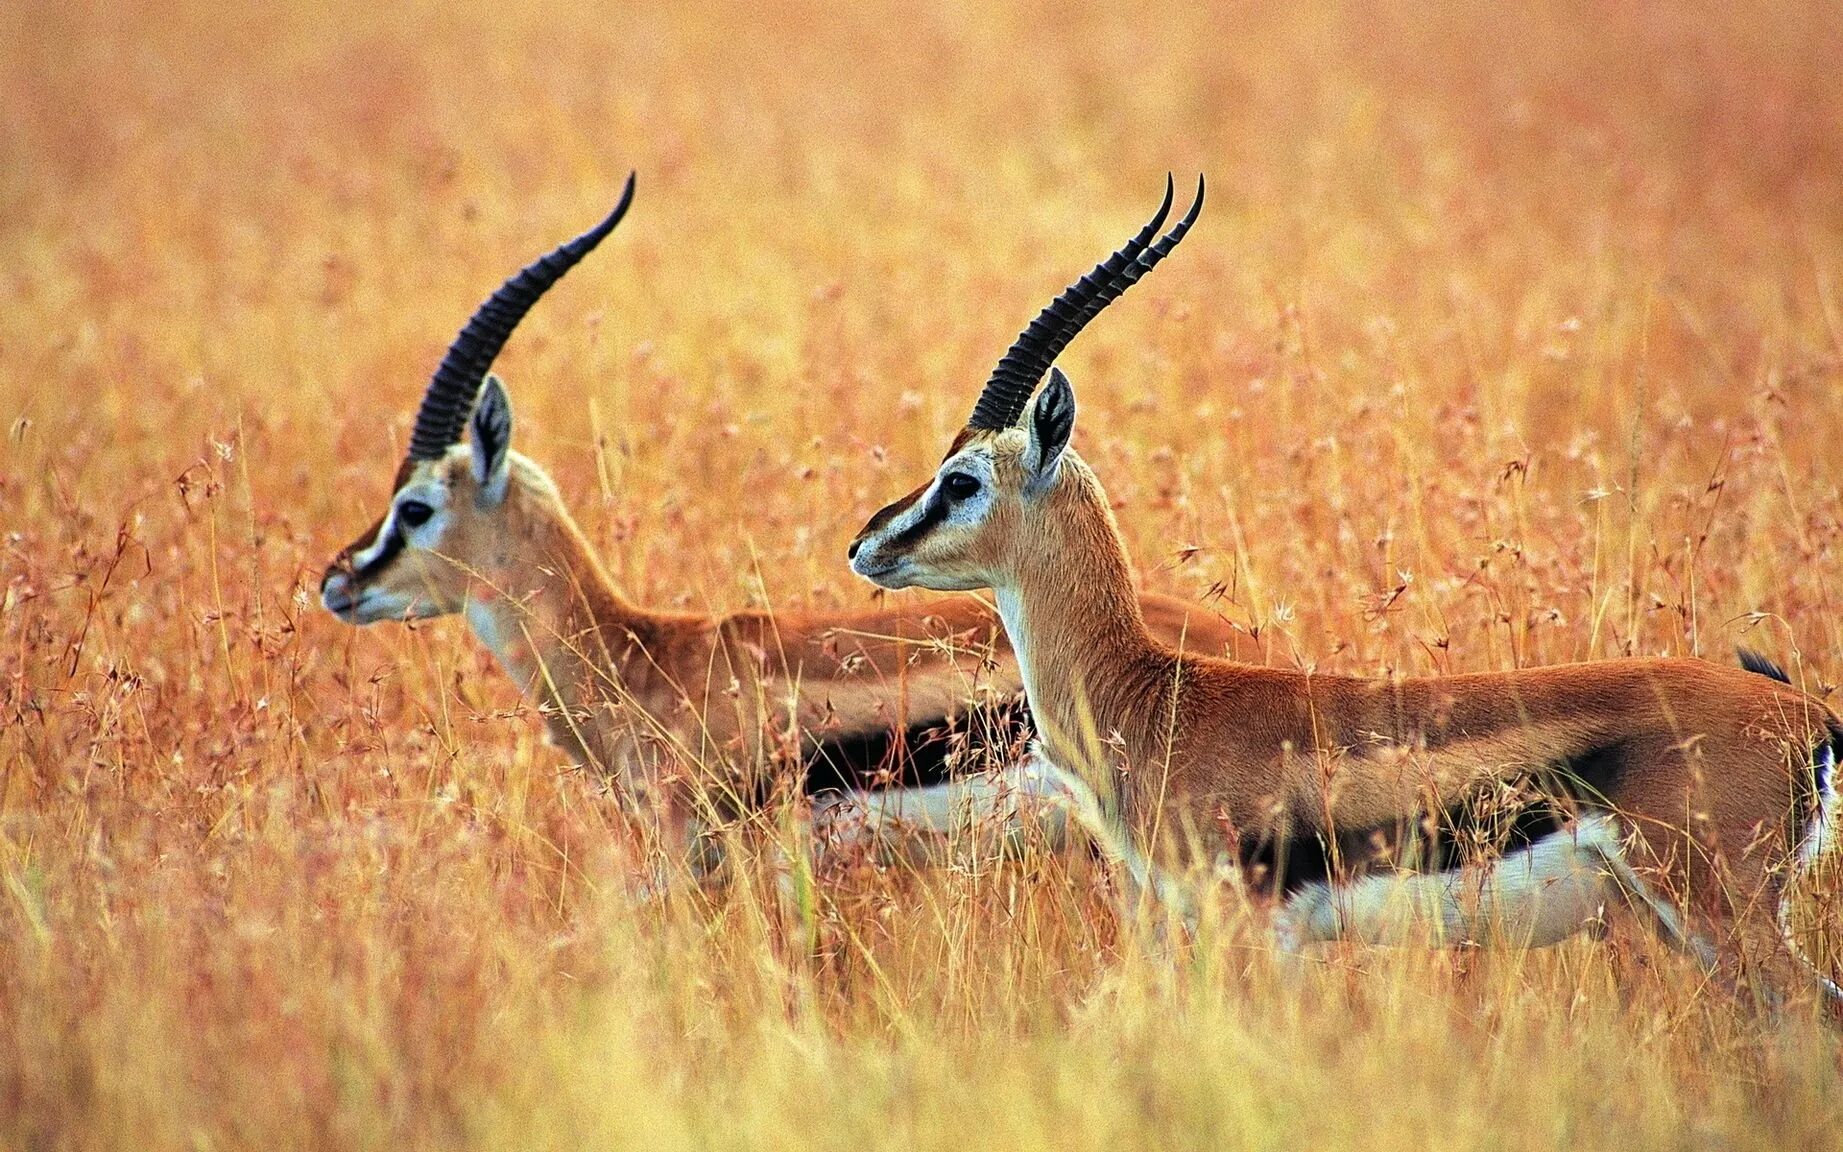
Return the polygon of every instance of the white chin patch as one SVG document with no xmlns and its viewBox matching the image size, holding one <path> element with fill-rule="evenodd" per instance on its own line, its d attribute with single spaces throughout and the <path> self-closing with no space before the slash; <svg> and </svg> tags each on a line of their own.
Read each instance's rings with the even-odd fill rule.
<svg viewBox="0 0 1843 1152">
<path fill-rule="evenodd" d="M 865 579 L 884 587 L 901 587 L 906 585 L 894 582 L 904 578 L 908 564 L 902 560 L 891 566 L 879 566 L 874 563 L 875 555 L 868 552 L 861 552 L 850 560 L 850 566 L 854 573 Z"/>
<path fill-rule="evenodd" d="M 905 569 L 903 586 L 919 586 L 934 591 L 952 592 L 981 590 L 990 587 L 989 583 L 980 579 L 938 574 L 917 575 Z"/>
<path fill-rule="evenodd" d="M 363 598 L 352 610 L 352 614 L 358 623 L 366 624 L 387 621 L 399 621 L 425 619 L 436 614 L 427 603 L 388 595 L 371 595 Z"/>
<path fill-rule="evenodd" d="M 872 575 L 868 577 L 872 582 L 887 589 L 898 590 L 915 586 L 916 582 L 910 573 L 908 566 L 904 565 L 896 568 Z"/>
</svg>

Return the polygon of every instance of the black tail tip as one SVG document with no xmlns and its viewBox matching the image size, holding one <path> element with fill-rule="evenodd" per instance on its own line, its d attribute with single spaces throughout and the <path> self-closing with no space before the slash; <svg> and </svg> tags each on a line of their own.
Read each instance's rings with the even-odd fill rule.
<svg viewBox="0 0 1843 1152">
<path fill-rule="evenodd" d="M 1788 674 L 1778 663 L 1754 650 L 1742 646 L 1737 648 L 1737 656 L 1740 664 L 1744 670 L 1790 685 L 1792 681 Z"/>
</svg>

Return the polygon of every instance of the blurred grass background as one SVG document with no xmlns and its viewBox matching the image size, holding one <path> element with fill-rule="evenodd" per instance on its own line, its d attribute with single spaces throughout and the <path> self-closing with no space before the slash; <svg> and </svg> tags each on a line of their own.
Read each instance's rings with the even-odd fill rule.
<svg viewBox="0 0 1843 1152">
<path fill-rule="evenodd" d="M 381 508 L 422 385 L 456 327 L 504 275 L 601 216 L 635 168 L 640 198 L 616 236 L 544 302 L 502 356 L 525 450 L 551 468 L 620 583 L 645 604 L 719 608 L 868 605 L 841 559 L 851 531 L 934 462 L 996 357 L 1033 311 L 1149 214 L 1166 171 L 1208 174 L 1211 206 L 1183 250 L 1064 356 L 1084 402 L 1079 446 L 1107 480 L 1147 586 L 1206 599 L 1243 628 L 1239 658 L 1359 672 L 1446 672 L 1634 653 L 1772 652 L 1821 694 L 1843 667 L 1835 413 L 1843 383 L 1843 23 L 1834 4 L 1249 5 L 886 4 L 661 6 L 46 4 L 0 7 L 0 749 L 0 1146 L 24 1148 L 443 1147 L 1823 1147 L 1843 1128 L 1836 1042 L 1807 1023 L 1739 1019 L 1668 956 L 1582 941 L 1530 958 L 1340 950 L 1293 983 L 1271 970 L 1235 908 L 1176 964 L 1138 951 L 1084 862 L 829 875 L 804 921 L 749 884 L 630 907 L 612 803 L 540 744 L 538 723 L 457 623 L 348 630 L 314 603 L 320 567 Z"/>
</svg>

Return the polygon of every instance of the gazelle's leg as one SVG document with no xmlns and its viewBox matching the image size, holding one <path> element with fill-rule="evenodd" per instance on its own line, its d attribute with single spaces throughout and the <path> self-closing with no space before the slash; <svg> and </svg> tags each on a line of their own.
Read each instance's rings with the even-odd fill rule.
<svg viewBox="0 0 1843 1152">
<path fill-rule="evenodd" d="M 1814 963 L 1793 937 L 1791 919 L 1794 901 L 1804 886 L 1800 883 L 1836 840 L 1839 800 L 1835 787 L 1835 752 L 1828 740 L 1813 752 L 1818 807 L 1806 823 L 1790 859 L 1773 861 L 1757 846 L 1723 862 L 1728 899 L 1719 903 L 1724 914 L 1712 927 L 1719 929 L 1720 961 L 1718 973 L 1723 983 L 1750 996 L 1756 1006 L 1770 1010 L 1784 1008 L 1806 988 L 1815 991 L 1825 1009 L 1832 1014 L 1843 1012 L 1843 989 Z"/>
<path fill-rule="evenodd" d="M 1693 958 L 1705 973 L 1713 973 L 1717 965 L 1717 949 L 1704 934 L 1693 929 L 1679 906 L 1642 878 L 1633 867 L 1623 843 L 1616 837 L 1610 845 L 1602 846 L 1600 854 L 1606 873 L 1612 882 L 1612 891 L 1666 944 L 1675 950 Z"/>
<path fill-rule="evenodd" d="M 1197 913 L 1183 885 L 1144 854 L 1123 821 L 1106 813 L 1095 791 L 1081 778 L 1055 764 L 1037 751 L 1024 762 L 1034 775 L 1036 792 L 1048 802 L 1062 804 L 1072 822 L 1084 829 L 1108 858 L 1125 869 L 1130 895 L 1128 912 L 1135 910 L 1148 895 L 1160 906 L 1177 911 L 1192 932 L 1197 926 Z"/>
<path fill-rule="evenodd" d="M 643 875 L 633 881 L 628 895 L 634 903 L 645 904 L 664 896 L 669 890 L 688 881 L 700 885 L 721 874 L 728 860 L 722 843 L 705 822 L 692 814 L 682 802 L 636 798 L 629 809 L 638 832 Z"/>
<path fill-rule="evenodd" d="M 1762 749 L 1751 739 L 1741 748 L 1695 745 L 1696 757 L 1685 757 L 1685 745 L 1660 739 L 1624 750 L 1628 761 L 1658 764 L 1662 784 L 1631 800 L 1622 862 L 1630 864 L 1620 876 L 1623 886 L 1641 897 L 1632 906 L 1651 910 L 1660 935 L 1694 957 L 1717 985 L 1771 1010 L 1795 995 L 1813 979 L 1826 1000 L 1843 1008 L 1843 998 L 1787 937 L 1786 922 L 1797 880 L 1835 837 L 1838 804 L 1832 779 L 1837 751 L 1828 732 L 1819 730 L 1802 765 L 1788 755 L 1787 770 L 1812 773 L 1818 804 L 1789 860 L 1783 852 L 1782 828 L 1789 832 L 1787 797 L 1780 788 L 1712 789 L 1710 783 L 1757 771 Z M 1684 799 L 1709 816 L 1684 825 Z M 1632 873 L 1652 881 L 1649 888 Z"/>
</svg>

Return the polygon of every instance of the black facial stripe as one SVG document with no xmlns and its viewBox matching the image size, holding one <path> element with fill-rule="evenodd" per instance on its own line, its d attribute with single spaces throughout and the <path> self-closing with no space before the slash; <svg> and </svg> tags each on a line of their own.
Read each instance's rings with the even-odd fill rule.
<svg viewBox="0 0 1843 1152">
<path fill-rule="evenodd" d="M 389 564 L 405 548 L 405 538 L 393 519 L 390 533 L 375 557 L 368 563 L 354 571 L 355 576 L 362 578 L 375 574 Z"/>
<path fill-rule="evenodd" d="M 888 549 L 904 549 L 913 545 L 947 518 L 949 511 L 949 502 L 941 486 L 936 486 L 930 495 L 920 517 L 911 525 L 890 538 L 884 547 Z"/>
</svg>

